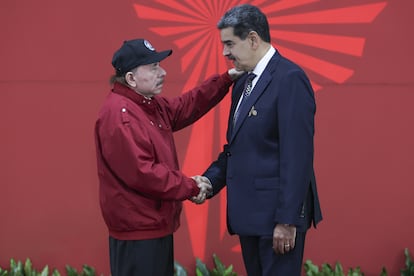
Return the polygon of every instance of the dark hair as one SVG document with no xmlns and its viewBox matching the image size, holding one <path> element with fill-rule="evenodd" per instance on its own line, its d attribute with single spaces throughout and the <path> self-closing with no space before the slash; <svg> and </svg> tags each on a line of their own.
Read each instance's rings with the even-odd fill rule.
<svg viewBox="0 0 414 276">
<path fill-rule="evenodd" d="M 126 83 L 125 75 L 127 74 L 119 75 L 118 72 L 115 72 L 115 74 L 111 76 L 109 81 L 111 85 L 117 82 L 118 83 L 122 84 L 126 86 L 129 86 L 127 82 Z M 129 71 L 135 74 L 138 69 L 138 67 L 136 67 Z"/>
<path fill-rule="evenodd" d="M 115 74 L 111 76 L 109 82 L 111 85 L 115 83 L 120 83 L 126 86 L 127 86 L 126 79 L 125 81 L 125 76 L 119 76 L 116 74 Z"/>
<path fill-rule="evenodd" d="M 234 7 L 226 12 L 217 24 L 218 29 L 222 29 L 230 27 L 234 27 L 234 35 L 244 40 L 251 31 L 255 31 L 260 37 L 264 41 L 270 43 L 270 36 L 269 25 L 265 14 L 258 8 L 252 5 L 248 4 L 242 4 Z"/>
</svg>

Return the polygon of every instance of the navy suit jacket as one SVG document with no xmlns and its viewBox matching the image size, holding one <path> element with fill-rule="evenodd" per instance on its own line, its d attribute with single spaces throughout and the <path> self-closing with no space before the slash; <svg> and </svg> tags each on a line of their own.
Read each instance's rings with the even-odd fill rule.
<svg viewBox="0 0 414 276">
<path fill-rule="evenodd" d="M 243 76 L 235 83 L 232 93 L 232 100 L 227 133 L 227 143 L 216 161 L 212 163 L 204 174 L 213 183 L 213 195 L 217 194 L 223 187 L 227 185 L 227 219 L 228 229 L 231 234 L 263 236 L 272 236 L 275 225 L 279 223 L 296 225 L 299 231 L 306 231 L 312 223 L 316 225 L 322 218 L 317 191 L 313 165 L 314 147 L 314 119 L 316 108 L 313 90 L 306 75 L 300 67 L 282 56 L 276 51 L 251 93 L 241 108 L 236 125 L 233 128 L 233 117 L 236 106 L 241 95 L 247 74 Z"/>
</svg>

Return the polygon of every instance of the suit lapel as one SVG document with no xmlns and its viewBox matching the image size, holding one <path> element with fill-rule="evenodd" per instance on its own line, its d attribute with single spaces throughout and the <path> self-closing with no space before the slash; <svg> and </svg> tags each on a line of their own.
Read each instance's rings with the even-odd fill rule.
<svg viewBox="0 0 414 276">
<path fill-rule="evenodd" d="M 227 132 L 227 133 L 228 142 L 233 135 L 232 133 L 234 133 L 233 128 L 234 128 L 233 121 L 235 111 L 238 103 L 243 92 L 243 87 L 247 77 L 247 74 L 245 74 L 236 82 L 233 88 L 231 106 L 229 117 Z"/>
<path fill-rule="evenodd" d="M 280 61 L 280 56 L 277 51 L 270 61 L 266 68 L 261 75 L 253 89 L 250 95 L 245 101 L 243 105 L 240 110 L 236 124 L 234 126 L 232 125 L 235 108 L 241 95 L 243 88 L 241 84 L 234 88 L 237 92 L 236 100 L 232 107 L 231 118 L 229 122 L 229 128 L 232 128 L 230 135 L 229 143 L 231 143 L 234 138 L 248 116 L 249 112 L 254 104 L 261 96 L 272 79 L 272 72 L 276 69 L 279 59 Z M 245 77 L 238 82 L 237 84 L 244 83 Z"/>
</svg>

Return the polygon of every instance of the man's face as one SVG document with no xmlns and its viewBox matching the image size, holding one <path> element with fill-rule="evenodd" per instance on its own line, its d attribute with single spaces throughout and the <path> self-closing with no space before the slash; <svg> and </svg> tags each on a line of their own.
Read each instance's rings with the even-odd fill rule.
<svg viewBox="0 0 414 276">
<path fill-rule="evenodd" d="M 244 71 L 250 71 L 254 68 L 253 59 L 253 53 L 251 41 L 248 36 L 245 40 L 242 40 L 238 37 L 234 35 L 233 27 L 229 27 L 220 30 L 221 41 L 222 41 L 224 47 L 223 50 L 223 55 L 227 57 L 228 59 L 232 60 L 234 65 L 236 69 Z"/>
<path fill-rule="evenodd" d="M 161 67 L 159 62 L 150 64 L 139 66 L 133 75 L 135 85 L 134 90 L 144 96 L 149 97 L 156 95 L 161 93 L 165 76 L 166 76 L 166 71 Z"/>
</svg>

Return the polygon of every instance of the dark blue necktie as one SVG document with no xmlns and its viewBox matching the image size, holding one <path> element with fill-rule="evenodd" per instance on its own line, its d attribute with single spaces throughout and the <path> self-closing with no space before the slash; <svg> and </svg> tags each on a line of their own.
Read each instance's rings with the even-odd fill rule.
<svg viewBox="0 0 414 276">
<path fill-rule="evenodd" d="M 243 104 L 250 94 L 252 90 L 252 83 L 253 79 L 257 76 L 253 73 L 249 73 L 245 81 L 242 100 L 239 105 L 234 114 L 233 119 L 233 125 L 235 125 L 239 115 L 241 109 Z"/>
</svg>

